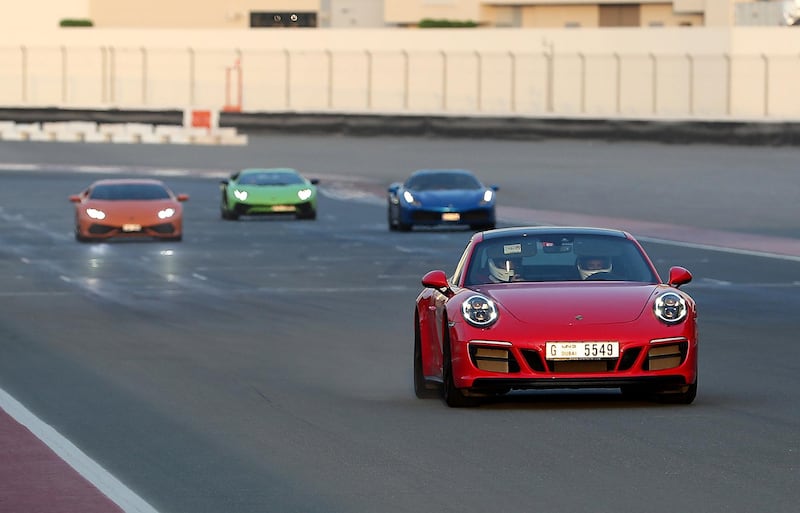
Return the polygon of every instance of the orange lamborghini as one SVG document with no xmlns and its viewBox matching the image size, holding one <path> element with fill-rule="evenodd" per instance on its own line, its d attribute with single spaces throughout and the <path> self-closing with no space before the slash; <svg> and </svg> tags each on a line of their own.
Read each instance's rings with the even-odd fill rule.
<svg viewBox="0 0 800 513">
<path fill-rule="evenodd" d="M 105 179 L 94 182 L 79 194 L 70 196 L 69 200 L 75 204 L 75 238 L 81 242 L 119 238 L 146 237 L 178 241 L 182 239 L 183 202 L 190 198 L 185 194 L 174 194 L 163 182 L 153 179 Z"/>
</svg>

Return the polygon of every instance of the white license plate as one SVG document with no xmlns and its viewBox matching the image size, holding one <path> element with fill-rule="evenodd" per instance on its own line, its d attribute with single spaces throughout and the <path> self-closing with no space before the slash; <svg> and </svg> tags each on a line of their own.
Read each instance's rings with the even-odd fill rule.
<svg viewBox="0 0 800 513">
<path fill-rule="evenodd" d="M 459 221 L 460 219 L 460 213 L 454 212 L 448 212 L 442 214 L 442 220 L 445 221 Z"/>
<path fill-rule="evenodd" d="M 136 232 L 141 231 L 142 228 L 140 224 L 123 224 L 122 229 L 123 232 Z"/>
<path fill-rule="evenodd" d="M 585 342 L 550 342 L 546 343 L 546 358 L 549 360 L 594 360 L 615 358 L 619 357 L 619 343 L 614 341 L 589 341 Z"/>
<path fill-rule="evenodd" d="M 276 205 L 271 208 L 275 212 L 292 212 L 296 211 L 294 206 L 286 205 Z"/>
</svg>

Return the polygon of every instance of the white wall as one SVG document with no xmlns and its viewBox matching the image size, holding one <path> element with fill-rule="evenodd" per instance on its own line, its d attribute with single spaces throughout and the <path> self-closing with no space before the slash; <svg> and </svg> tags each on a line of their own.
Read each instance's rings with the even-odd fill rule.
<svg viewBox="0 0 800 513">
<path fill-rule="evenodd" d="M 800 39 L 793 27 L 719 29 L 678 27 L 655 29 L 436 29 L 414 30 L 378 29 L 334 29 L 260 31 L 229 29 L 211 30 L 58 29 L 36 31 L 6 30 L 0 43 L 0 106 L 90 108 L 182 108 L 195 105 L 221 108 L 242 89 L 244 112 L 344 112 L 348 113 L 586 117 L 659 119 L 800 120 L 796 83 L 800 83 Z"/>
</svg>

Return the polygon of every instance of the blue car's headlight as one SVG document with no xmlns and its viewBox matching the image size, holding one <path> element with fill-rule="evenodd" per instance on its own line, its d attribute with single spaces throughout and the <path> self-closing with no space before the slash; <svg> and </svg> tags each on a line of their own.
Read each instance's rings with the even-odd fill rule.
<svg viewBox="0 0 800 513">
<path fill-rule="evenodd" d="M 657 318 L 668 324 L 673 324 L 683 321 L 687 314 L 687 308 L 685 300 L 679 294 L 672 292 L 667 292 L 656 298 L 654 305 L 654 311 Z"/>
<path fill-rule="evenodd" d="M 402 195 L 404 200 L 409 204 L 418 205 L 420 204 L 412 194 L 407 190 L 405 190 Z"/>
<path fill-rule="evenodd" d="M 489 203 L 493 200 L 494 196 L 494 191 L 490 190 L 492 189 L 488 189 L 484 192 L 482 200 L 483 203 Z"/>
<path fill-rule="evenodd" d="M 481 295 L 473 295 L 463 302 L 461 308 L 464 319 L 469 323 L 477 327 L 487 327 L 495 323 L 498 317 L 497 309 L 493 301 Z"/>
</svg>

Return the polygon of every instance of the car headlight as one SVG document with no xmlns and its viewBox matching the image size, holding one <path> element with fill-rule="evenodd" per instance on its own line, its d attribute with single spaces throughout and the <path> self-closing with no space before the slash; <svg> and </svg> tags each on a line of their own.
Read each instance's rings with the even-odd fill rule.
<svg viewBox="0 0 800 513">
<path fill-rule="evenodd" d="M 298 196 L 300 200 L 304 201 L 310 198 L 312 194 L 312 190 L 307 188 L 306 189 L 302 189 L 297 192 L 297 196 Z"/>
<path fill-rule="evenodd" d="M 406 202 L 410 204 L 419 205 L 419 203 L 414 197 L 408 190 L 407 190 L 403 192 L 403 197 Z"/>
<path fill-rule="evenodd" d="M 497 309 L 493 301 L 481 295 L 474 295 L 465 300 L 462 304 L 462 315 L 467 322 L 478 327 L 487 327 L 496 322 L 498 315 Z"/>
<path fill-rule="evenodd" d="M 656 298 L 654 306 L 655 315 L 662 321 L 669 324 L 677 323 L 683 320 L 687 314 L 687 309 L 685 299 L 678 294 L 673 292 L 668 292 Z"/>
<path fill-rule="evenodd" d="M 248 197 L 248 193 L 249 192 L 236 189 L 233 191 L 235 198 L 241 201 L 245 201 Z"/>
<path fill-rule="evenodd" d="M 491 189 L 487 189 L 484 193 L 483 198 L 483 203 L 489 203 L 493 200 L 494 193 Z"/>
<path fill-rule="evenodd" d="M 175 213 L 175 209 L 170 207 L 159 211 L 157 215 L 161 219 L 166 219 L 171 217 L 176 214 Z"/>
<path fill-rule="evenodd" d="M 92 208 L 88 208 L 87 210 L 86 208 L 86 213 L 90 218 L 100 220 L 105 219 L 106 215 L 102 210 L 100 210 Z"/>
</svg>

